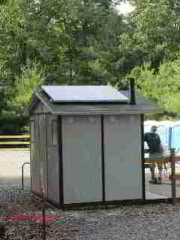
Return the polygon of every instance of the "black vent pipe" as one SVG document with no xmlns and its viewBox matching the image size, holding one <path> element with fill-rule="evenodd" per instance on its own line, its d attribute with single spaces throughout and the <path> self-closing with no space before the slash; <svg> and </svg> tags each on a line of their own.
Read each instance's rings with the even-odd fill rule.
<svg viewBox="0 0 180 240">
<path fill-rule="evenodd" d="M 129 81 L 130 79 L 130 102 L 128 102 L 132 105 L 136 105 L 136 101 L 135 88 L 135 82 L 134 78 L 130 78 Z"/>
</svg>

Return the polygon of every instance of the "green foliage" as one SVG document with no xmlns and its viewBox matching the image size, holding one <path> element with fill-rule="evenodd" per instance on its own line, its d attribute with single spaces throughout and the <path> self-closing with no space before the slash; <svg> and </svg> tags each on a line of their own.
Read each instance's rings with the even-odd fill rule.
<svg viewBox="0 0 180 240">
<path fill-rule="evenodd" d="M 137 58 L 143 59 L 141 61 L 150 63 L 152 68 L 158 69 L 159 65 L 165 60 L 174 60 L 178 58 L 180 53 L 180 46 L 179 42 L 180 32 L 180 1 L 174 0 L 158 0 L 160 1 L 152 0 L 131 0 L 130 2 L 134 4 L 136 8 L 132 14 L 129 19 L 129 24 L 131 24 L 133 29 L 129 38 L 134 45 L 135 49 L 139 48 L 140 51 Z"/>
<path fill-rule="evenodd" d="M 5 0 L 0 2 L 0 93 L 0 119 L 7 116 L 16 116 L 24 118 L 24 109 L 29 104 L 33 89 L 43 83 L 48 84 L 110 84 L 122 88 L 127 88 L 127 76 L 131 73 L 136 79 L 143 94 L 160 103 L 165 112 L 179 114 L 179 82 L 178 77 L 180 53 L 180 1 L 174 0 L 128 0 L 135 6 L 135 10 L 127 17 L 118 14 L 114 7 L 120 0 L 18 0 Z"/>
<path fill-rule="evenodd" d="M 21 68 L 25 64 L 26 58 L 25 40 L 26 36 L 25 30 L 24 28 L 25 20 L 23 12 L 21 8 L 21 0 L 7 0 L 5 5 L 1 5 L 0 10 L 0 46 L 1 44 L 0 51 L 0 85 L 12 85 L 15 79 L 15 74 L 20 74 Z"/>
<path fill-rule="evenodd" d="M 7 110 L 5 112 L 5 109 L 1 115 L 0 120 L 0 126 L 1 126 L 0 130 L 28 130 L 28 128 L 27 128 L 29 120 L 27 116 L 22 116 L 24 115 L 18 116 L 16 112 L 9 109 Z"/>
<path fill-rule="evenodd" d="M 39 62 L 45 70 L 46 83 L 71 84 L 104 84 L 108 82 L 113 82 L 119 80 L 120 69 L 118 66 L 119 57 L 118 53 L 119 41 L 119 35 L 126 30 L 126 25 L 122 17 L 117 14 L 112 7 L 115 1 L 109 0 L 88 0 L 84 1 L 80 0 L 46 0 L 40 1 L 29 0 L 21 1 L 23 0 L 10 1 L 0 9 L 0 29 L 2 33 L 0 55 L 0 66 L 4 75 L 1 76 L 0 81 L 7 82 L 11 85 L 14 83 L 16 75 L 21 75 L 23 66 L 26 66 L 28 58 L 32 62 Z M 101 69 L 97 70 L 92 67 L 98 64 Z M 112 63 L 108 60 L 112 58 Z"/>
<path fill-rule="evenodd" d="M 140 89 L 144 96 L 145 95 L 159 103 L 160 105 L 164 110 L 164 112 L 175 114 L 179 116 L 180 116 L 180 80 L 179 76 L 180 68 L 180 61 L 179 59 L 174 61 L 161 64 L 158 73 L 154 71 L 154 70 L 150 68 L 150 65 L 145 65 L 142 67 L 137 67 L 131 72 L 131 76 L 135 78 Z"/>
<path fill-rule="evenodd" d="M 1 87 L 0 88 L 0 115 L 1 115 L 4 108 L 7 108 L 7 90 L 5 88 Z"/>
<path fill-rule="evenodd" d="M 47 84 L 106 84 L 108 83 L 115 84 L 121 80 L 125 73 L 121 71 L 119 59 L 121 56 L 119 53 L 119 37 L 127 28 L 122 16 L 118 16 L 117 12 L 111 6 L 119 1 L 107 0 L 41 0 L 37 1 L 33 0 L 10 0 L 2 2 L 0 9 L 0 71 L 0 87 L 7 88 L 6 95 L 2 96 L 2 100 L 5 101 L 1 111 L 1 118 L 8 113 L 14 116 L 14 112 L 19 117 L 24 115 L 24 109 L 30 101 L 32 90 L 35 86 L 39 86 L 43 81 Z M 38 66 L 34 63 L 38 62 Z"/>
<path fill-rule="evenodd" d="M 30 104 L 33 92 L 41 85 L 42 85 L 44 80 L 43 71 L 39 66 L 39 65 L 35 63 L 31 66 L 30 62 L 27 66 L 22 69 L 22 73 L 20 77 L 16 77 L 15 86 L 15 97 L 12 99 L 15 100 L 16 108 L 17 106 L 20 112 L 20 109 L 24 110 L 24 106 L 28 106 Z"/>
<path fill-rule="evenodd" d="M 0 113 L 0 120 L 1 130 L 16 130 L 25 129 L 28 124 L 28 114 L 27 109 L 31 101 L 32 94 L 34 90 L 42 84 L 43 84 L 44 80 L 44 72 L 40 65 L 36 63 L 30 64 L 32 63 L 28 62 L 27 66 L 23 67 L 22 72 L 22 73 L 19 77 L 18 74 L 15 78 L 15 83 L 13 88 L 6 88 L 2 87 L 0 90 L 1 93 L 2 91 L 2 95 L 0 95 L 2 107 Z"/>
</svg>

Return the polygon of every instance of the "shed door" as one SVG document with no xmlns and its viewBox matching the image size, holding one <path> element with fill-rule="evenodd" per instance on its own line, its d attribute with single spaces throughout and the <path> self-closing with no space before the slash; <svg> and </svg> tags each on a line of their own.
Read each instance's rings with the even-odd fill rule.
<svg viewBox="0 0 180 240">
<path fill-rule="evenodd" d="M 142 178 L 141 155 L 141 143 L 140 120 L 140 116 L 136 115 L 122 115 L 120 116 L 108 116 L 104 117 L 104 135 L 105 153 L 105 192 L 107 201 L 119 200 L 136 199 L 142 199 Z"/>
<path fill-rule="evenodd" d="M 80 117 L 62 117 L 62 135 L 63 141 L 62 145 L 63 151 L 63 168 L 64 190 L 64 204 L 76 203 L 102 201 L 102 183 L 101 160 L 101 122 L 100 117 L 89 117 L 84 116 Z"/>
</svg>

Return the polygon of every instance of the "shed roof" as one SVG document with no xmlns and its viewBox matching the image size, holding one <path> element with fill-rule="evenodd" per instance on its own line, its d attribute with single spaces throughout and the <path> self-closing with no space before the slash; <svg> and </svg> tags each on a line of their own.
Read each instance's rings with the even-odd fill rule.
<svg viewBox="0 0 180 240">
<path fill-rule="evenodd" d="M 49 96 L 52 101 L 58 103 L 65 102 L 69 103 L 70 102 L 82 103 L 103 102 L 128 102 L 128 97 L 127 97 L 123 94 L 114 88 L 110 86 L 42 86 L 42 90 Z"/>
<path fill-rule="evenodd" d="M 146 113 L 161 112 L 160 108 L 155 103 L 151 102 L 146 98 L 142 96 L 137 92 L 136 95 L 136 105 L 132 105 L 128 104 L 129 100 L 129 91 L 118 91 L 111 87 L 101 86 L 103 87 L 89 86 L 82 86 L 78 88 L 80 89 L 70 86 L 54 86 L 51 88 L 53 86 L 42 86 L 39 90 L 35 92 L 32 103 L 30 109 L 30 115 L 36 107 L 37 102 L 42 102 L 46 108 L 48 112 L 58 115 L 93 115 L 102 114 L 106 115 L 117 114 L 137 114 Z M 70 96 L 70 91 L 73 95 L 74 90 L 80 93 L 84 88 L 84 92 L 82 93 L 83 97 L 82 96 L 77 99 L 78 95 L 74 96 Z M 90 89 L 96 89 L 91 101 L 90 100 Z M 98 97 L 98 88 L 102 91 L 104 89 L 106 90 L 105 94 L 101 93 Z M 63 91 L 65 88 L 69 90 L 68 94 L 64 94 Z M 87 102 L 85 99 L 86 88 L 88 93 Z M 64 102 L 62 96 L 64 96 Z"/>
</svg>

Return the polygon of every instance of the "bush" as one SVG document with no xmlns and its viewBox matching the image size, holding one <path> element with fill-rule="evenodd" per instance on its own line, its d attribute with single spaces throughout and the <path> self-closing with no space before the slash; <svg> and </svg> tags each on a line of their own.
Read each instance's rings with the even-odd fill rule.
<svg viewBox="0 0 180 240">
<path fill-rule="evenodd" d="M 28 126 L 28 122 L 29 120 L 27 116 L 19 116 L 14 113 L 10 112 L 3 112 L 3 113 L 0 118 L 0 129 L 1 135 L 4 131 L 8 131 L 9 133 L 14 131 L 15 132 L 28 132 L 29 128 Z"/>
<path fill-rule="evenodd" d="M 160 71 L 156 72 L 152 69 L 151 69 L 149 65 L 145 65 L 142 67 L 136 67 L 131 73 L 131 77 L 135 78 L 138 86 L 143 95 L 147 96 L 151 99 L 159 103 L 160 107 L 161 106 L 165 113 L 173 115 L 180 116 L 180 80 L 179 76 L 180 70 L 180 59 L 174 61 L 163 63 L 160 65 L 159 70 Z"/>
</svg>

